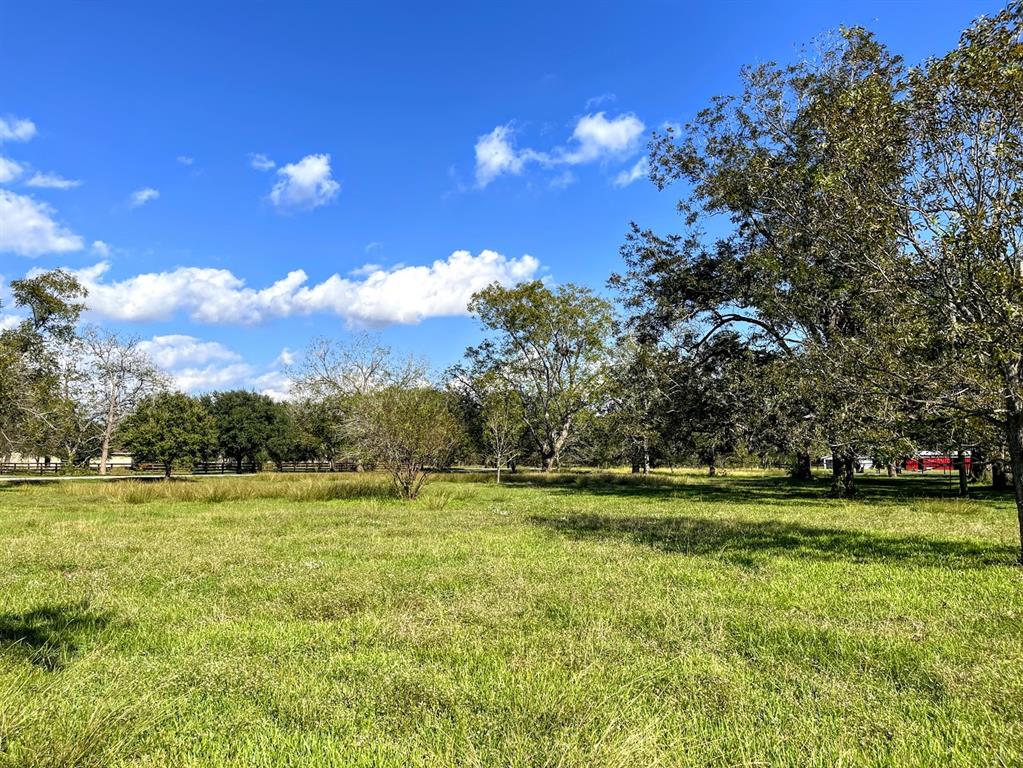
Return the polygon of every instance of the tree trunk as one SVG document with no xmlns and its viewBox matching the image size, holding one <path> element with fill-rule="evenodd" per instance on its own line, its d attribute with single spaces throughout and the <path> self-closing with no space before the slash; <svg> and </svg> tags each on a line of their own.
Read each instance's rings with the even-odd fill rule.
<svg viewBox="0 0 1023 768">
<path fill-rule="evenodd" d="M 832 478 L 831 495 L 840 498 L 851 498 L 855 493 L 854 475 L 855 471 L 855 454 L 850 447 L 832 447 Z"/>
<path fill-rule="evenodd" d="M 1008 476 L 1003 459 L 995 459 L 992 463 L 992 489 L 998 491 L 1004 491 L 1009 489 Z"/>
<path fill-rule="evenodd" d="M 855 453 L 850 449 L 848 449 L 844 461 L 843 496 L 847 498 L 852 498 L 855 494 L 855 489 L 854 476 L 857 465 Z"/>
<path fill-rule="evenodd" d="M 887 464 L 887 476 L 891 478 L 895 476 L 896 472 L 895 466 L 894 462 L 889 461 Z"/>
<path fill-rule="evenodd" d="M 236 458 L 236 474 L 241 474 L 242 470 L 242 459 L 243 458 L 240 457 Z"/>
<path fill-rule="evenodd" d="M 981 481 L 984 477 L 986 473 L 987 462 L 987 458 L 984 451 L 978 447 L 974 446 L 971 451 L 971 457 L 969 472 L 972 481 Z"/>
<path fill-rule="evenodd" d="M 496 483 L 500 485 L 501 479 L 501 467 L 502 463 L 500 453 L 496 457 Z"/>
<path fill-rule="evenodd" d="M 644 475 L 649 474 L 651 467 L 649 443 L 649 438 L 644 435 L 643 442 L 643 461 L 642 470 Z"/>
<path fill-rule="evenodd" d="M 1010 401 L 1010 405 L 1006 423 L 1007 431 L 1007 439 L 1010 457 L 1010 467 L 1013 477 L 1013 486 L 1020 532 L 1020 554 L 1019 563 L 1023 566 L 1023 414 L 1018 405 Z"/>
<path fill-rule="evenodd" d="M 808 451 L 800 451 L 796 453 L 795 462 L 792 473 L 792 479 L 802 481 L 808 480 L 812 479 L 812 473 L 811 458 Z"/>
<path fill-rule="evenodd" d="M 170 479 L 172 470 L 172 461 L 166 460 L 164 463 L 164 469 L 165 479 Z"/>
</svg>

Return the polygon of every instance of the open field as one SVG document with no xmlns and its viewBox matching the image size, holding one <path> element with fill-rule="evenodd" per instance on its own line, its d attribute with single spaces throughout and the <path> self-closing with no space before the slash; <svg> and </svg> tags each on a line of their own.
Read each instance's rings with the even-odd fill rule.
<svg viewBox="0 0 1023 768">
<path fill-rule="evenodd" d="M 859 502 L 828 500 L 824 483 L 806 486 L 768 475 L 736 474 L 715 480 L 685 473 L 674 477 L 518 476 L 505 487 L 463 476 L 436 482 L 411 505 L 390 500 L 382 479 L 367 476 L 218 478 L 161 483 L 68 483 L 0 488 L 0 766 L 300 766 L 1005 765 L 1023 765 L 1023 570 L 1013 566 L 1018 533 L 1009 497 L 952 500 L 940 479 L 866 479 Z"/>
</svg>

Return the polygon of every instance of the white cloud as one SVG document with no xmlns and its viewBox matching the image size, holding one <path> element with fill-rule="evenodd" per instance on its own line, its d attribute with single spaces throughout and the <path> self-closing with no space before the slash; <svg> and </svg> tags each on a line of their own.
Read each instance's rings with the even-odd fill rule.
<svg viewBox="0 0 1023 768">
<path fill-rule="evenodd" d="M 110 251 L 109 245 L 103 241 L 99 240 L 95 240 L 91 246 L 91 251 L 96 254 L 104 257 L 109 255 Z"/>
<path fill-rule="evenodd" d="M 283 348 L 273 364 L 276 365 L 290 366 L 295 362 L 296 356 L 294 352 L 286 347 Z"/>
<path fill-rule="evenodd" d="M 184 155 L 180 155 L 176 157 L 176 162 L 182 165 L 186 166 L 190 166 L 194 164 L 194 157 Z"/>
<path fill-rule="evenodd" d="M 26 182 L 29 187 L 59 189 L 64 190 L 78 187 L 83 183 L 79 180 L 66 179 L 55 173 L 43 173 L 37 172 Z"/>
<path fill-rule="evenodd" d="M 479 137 L 475 146 L 476 178 L 478 186 L 484 187 L 499 176 L 506 173 L 517 174 L 521 172 L 524 162 L 511 143 L 513 132 L 510 126 L 497 126 L 489 134 Z"/>
<path fill-rule="evenodd" d="M 186 392 L 200 392 L 245 387 L 249 378 L 254 374 L 253 366 L 243 362 L 223 366 L 215 365 L 209 365 L 202 367 L 188 367 L 169 372 L 174 382 L 175 387 Z"/>
<path fill-rule="evenodd" d="M 165 320 L 184 312 L 195 322 L 222 324 L 255 324 L 271 318 L 322 313 L 338 315 L 352 323 L 365 325 L 410 324 L 432 317 L 466 315 L 470 295 L 493 282 L 509 285 L 533 278 L 540 266 L 534 257 L 527 255 L 512 260 L 494 251 L 485 250 L 476 255 L 460 250 L 427 266 L 400 266 L 374 270 L 361 279 L 345 278 L 335 274 L 319 284 L 309 285 L 307 273 L 299 269 L 263 289 L 248 288 L 243 280 L 225 269 L 182 267 L 166 272 L 141 274 L 124 280 L 108 282 L 103 279 L 110 266 L 105 261 L 75 272 L 89 291 L 87 304 L 94 312 L 119 321 Z"/>
<path fill-rule="evenodd" d="M 613 184 L 616 187 L 621 188 L 629 185 L 641 178 L 647 176 L 649 169 L 648 157 L 644 156 L 637 161 L 632 167 L 621 171 L 614 177 Z"/>
<path fill-rule="evenodd" d="M 30 120 L 11 117 L 6 118 L 0 118 L 0 141 L 14 141 L 25 142 L 30 140 L 36 134 L 36 125 Z"/>
<path fill-rule="evenodd" d="M 500 176 L 505 174 L 518 175 L 528 162 L 548 163 L 549 159 L 545 154 L 529 149 L 517 150 L 514 146 L 514 131 L 511 125 L 496 126 L 491 132 L 479 137 L 475 146 L 475 174 L 478 187 L 483 188 Z"/>
<path fill-rule="evenodd" d="M 276 171 L 279 177 L 270 194 L 270 199 L 278 209 L 310 209 L 327 204 L 336 196 L 340 189 L 340 184 L 331 177 L 330 154 L 318 154 L 305 156 L 298 162 L 285 165 Z"/>
<path fill-rule="evenodd" d="M 243 360 L 241 355 L 220 343 L 182 334 L 153 336 L 150 340 L 140 342 L 139 346 L 155 364 L 170 376 L 175 387 L 188 393 L 240 388 L 257 391 L 279 400 L 288 399 L 292 383 L 278 367 L 292 363 L 295 357 L 286 347 L 272 364 L 262 370 Z"/>
<path fill-rule="evenodd" d="M 0 183 L 6 183 L 14 180 L 21 174 L 23 170 L 22 166 L 10 159 L 0 156 Z"/>
<path fill-rule="evenodd" d="M 25 318 L 14 314 L 0 314 L 0 331 L 11 330 L 15 328 Z"/>
<path fill-rule="evenodd" d="M 383 243 L 376 241 L 374 241 L 367 244 L 364 248 L 364 252 L 367 254 L 380 249 L 383 247 Z"/>
<path fill-rule="evenodd" d="M 260 171 L 267 171 L 273 169 L 277 164 L 263 153 L 249 153 L 249 162 L 251 167 Z"/>
<path fill-rule="evenodd" d="M 475 171 L 477 188 L 484 188 L 501 175 L 517 175 L 523 172 L 529 163 L 536 163 L 545 167 L 583 164 L 614 158 L 623 158 L 635 153 L 646 125 L 633 114 L 626 113 L 611 119 L 603 111 L 582 116 L 577 121 L 567 146 L 557 147 L 547 153 L 528 148 L 517 149 L 514 143 L 514 130 L 510 124 L 495 127 L 491 132 L 479 137 L 475 145 Z M 550 185 L 555 188 L 563 188 L 575 180 L 570 174 L 562 173 L 551 180 Z"/>
<path fill-rule="evenodd" d="M 562 156 L 563 161 L 572 164 L 586 163 L 612 156 L 622 156 L 630 153 L 637 148 L 639 139 L 645 128 L 645 124 L 630 112 L 608 121 L 604 111 L 598 113 L 585 115 L 579 119 L 571 136 L 577 146 Z"/>
<path fill-rule="evenodd" d="M 158 199 L 160 194 L 157 189 L 146 187 L 132 192 L 128 199 L 128 205 L 132 208 L 136 208 L 144 205 L 151 200 Z"/>
<path fill-rule="evenodd" d="M 242 356 L 217 342 L 205 341 L 192 336 L 180 334 L 155 336 L 150 340 L 140 342 L 139 346 L 157 366 L 166 369 L 173 369 L 185 365 L 202 365 L 215 361 L 240 361 Z"/>
<path fill-rule="evenodd" d="M 25 256 L 34 256 L 49 253 L 62 253 L 80 250 L 83 246 L 83 239 L 52 219 L 56 212 L 46 203 L 37 201 L 30 197 L 0 189 L 0 252 L 8 251 Z"/>
<path fill-rule="evenodd" d="M 292 381 L 282 371 L 272 370 L 268 372 L 250 379 L 247 384 L 261 394 L 268 396 L 277 401 L 286 401 L 291 397 Z"/>
</svg>

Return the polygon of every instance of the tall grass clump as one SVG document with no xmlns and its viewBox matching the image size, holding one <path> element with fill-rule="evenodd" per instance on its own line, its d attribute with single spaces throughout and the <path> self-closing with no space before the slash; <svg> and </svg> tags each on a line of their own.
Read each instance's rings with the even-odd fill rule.
<svg viewBox="0 0 1023 768">
<path fill-rule="evenodd" d="M 195 478 L 176 478 L 169 480 L 141 480 L 137 479 L 86 484 L 74 484 L 73 491 L 77 498 L 131 505 L 142 505 L 157 502 L 171 502 L 212 504 L 263 499 L 280 499 L 297 502 L 345 500 L 389 497 L 394 495 L 385 478 L 379 475 L 361 475 L 353 477 L 321 476 L 292 477 L 270 474 L 259 476 Z"/>
</svg>

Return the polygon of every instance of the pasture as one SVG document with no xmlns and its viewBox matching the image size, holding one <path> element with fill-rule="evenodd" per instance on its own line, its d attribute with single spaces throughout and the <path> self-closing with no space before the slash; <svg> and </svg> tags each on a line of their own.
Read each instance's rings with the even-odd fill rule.
<svg viewBox="0 0 1023 768">
<path fill-rule="evenodd" d="M 1021 765 L 1023 753 L 1023 570 L 1014 566 L 1018 533 L 1009 496 L 954 500 L 941 479 L 865 478 L 857 501 L 829 499 L 824 481 L 801 485 L 768 473 L 736 473 L 715 479 L 684 472 L 672 475 L 517 475 L 501 486 L 475 475 L 442 477 L 412 503 L 395 501 L 377 476 L 209 478 L 177 481 L 0 485 L 0 766 L 762 766 Z"/>
</svg>

